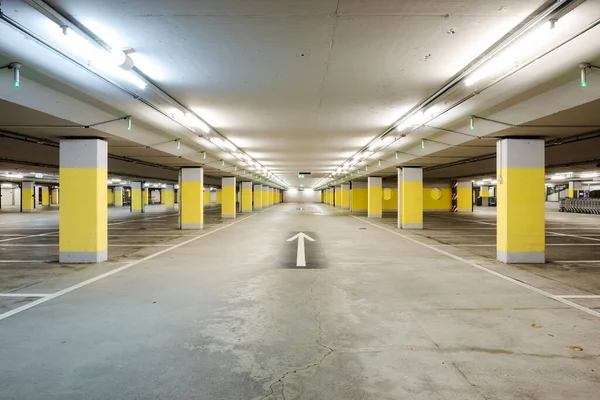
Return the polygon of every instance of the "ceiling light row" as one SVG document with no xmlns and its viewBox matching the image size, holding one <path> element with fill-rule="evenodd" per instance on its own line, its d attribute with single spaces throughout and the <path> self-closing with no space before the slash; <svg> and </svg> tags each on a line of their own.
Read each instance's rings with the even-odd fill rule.
<svg viewBox="0 0 600 400">
<path fill-rule="evenodd" d="M 50 31 L 50 35 L 63 51 L 78 59 L 84 67 L 90 67 L 104 75 L 122 82 L 126 82 L 140 90 L 144 90 L 149 87 L 158 95 L 174 106 L 179 111 L 174 115 L 168 115 L 175 121 L 195 133 L 197 128 L 203 132 L 201 136 L 225 151 L 246 162 L 254 161 L 251 157 L 244 153 L 231 142 L 213 130 L 211 126 L 193 112 L 189 110 L 146 79 L 144 75 L 140 75 L 130 54 L 134 53 L 134 49 L 122 49 L 105 43 L 103 38 L 94 31 L 95 36 L 100 38 L 100 42 L 93 38 L 73 24 L 57 11 L 41 0 L 23 0 L 57 25 Z M 273 184 L 288 187 L 288 185 L 265 168 L 256 163 L 260 166 L 260 174 L 265 176 L 265 179 L 271 179 Z M 19 68 L 15 68 L 15 87 L 19 86 Z M 128 117 L 128 129 L 131 130 L 131 117 Z M 181 144 L 178 140 L 178 149 Z"/>
</svg>

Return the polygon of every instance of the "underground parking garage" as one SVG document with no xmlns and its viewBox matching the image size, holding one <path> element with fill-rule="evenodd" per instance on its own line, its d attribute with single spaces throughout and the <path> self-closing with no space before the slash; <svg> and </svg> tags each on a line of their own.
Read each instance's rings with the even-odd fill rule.
<svg viewBox="0 0 600 400">
<path fill-rule="evenodd" d="M 600 156 L 600 18 L 600 0 L 440 1 L 289 0 L 140 2 L 136 1 L 6 0 L 0 2 L 0 399 L 595 399 L 600 391 Z"/>
</svg>

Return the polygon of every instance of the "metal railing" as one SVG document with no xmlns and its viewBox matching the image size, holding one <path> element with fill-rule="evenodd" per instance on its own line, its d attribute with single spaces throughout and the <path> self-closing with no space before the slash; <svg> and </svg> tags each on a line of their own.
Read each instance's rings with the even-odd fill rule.
<svg viewBox="0 0 600 400">
<path fill-rule="evenodd" d="M 560 211 L 563 212 L 579 213 L 592 214 L 600 214 L 600 198 L 579 198 L 575 199 L 569 198 L 567 199 L 562 199 L 560 203 Z"/>
</svg>

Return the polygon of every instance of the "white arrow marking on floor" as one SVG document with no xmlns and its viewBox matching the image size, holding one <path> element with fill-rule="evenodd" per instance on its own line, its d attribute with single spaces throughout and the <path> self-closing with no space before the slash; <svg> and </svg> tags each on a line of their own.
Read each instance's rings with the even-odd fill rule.
<svg viewBox="0 0 600 400">
<path fill-rule="evenodd" d="M 306 267 L 306 261 L 305 250 L 304 239 L 314 242 L 316 240 L 301 232 L 286 241 L 290 242 L 298 239 L 297 257 L 296 266 L 301 267 Z"/>
</svg>

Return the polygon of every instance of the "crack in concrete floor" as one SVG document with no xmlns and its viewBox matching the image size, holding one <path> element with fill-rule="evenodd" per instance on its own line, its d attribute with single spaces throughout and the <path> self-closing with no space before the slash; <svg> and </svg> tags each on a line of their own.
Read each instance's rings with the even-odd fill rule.
<svg viewBox="0 0 600 400">
<path fill-rule="evenodd" d="M 320 359 L 318 362 L 310 364 L 306 366 L 286 371 L 279 379 L 269 385 L 270 392 L 259 400 L 264 400 L 272 396 L 272 398 L 276 400 L 280 399 L 285 400 L 285 384 L 284 379 L 288 376 L 320 366 L 326 358 L 333 354 L 336 350 L 324 344 L 323 343 L 323 335 L 322 322 L 320 318 L 320 312 L 315 304 L 308 304 L 313 300 L 315 284 L 318 278 L 318 271 L 313 271 L 315 277 L 311 282 L 309 289 L 309 295 L 305 303 L 307 305 L 311 307 L 314 311 L 314 319 L 318 329 L 318 333 L 315 342 L 318 346 L 326 350 L 325 354 Z M 279 397 L 275 391 L 275 386 L 281 386 L 280 391 L 281 395 Z"/>
</svg>

